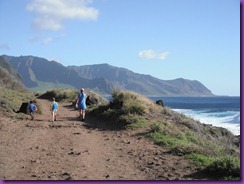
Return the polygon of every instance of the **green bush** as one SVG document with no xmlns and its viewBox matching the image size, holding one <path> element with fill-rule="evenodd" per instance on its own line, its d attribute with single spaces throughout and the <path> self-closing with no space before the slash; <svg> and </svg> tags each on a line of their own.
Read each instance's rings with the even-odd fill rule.
<svg viewBox="0 0 244 184">
<path fill-rule="evenodd" d="M 197 165 L 203 167 L 203 169 L 205 172 L 210 174 L 217 179 L 224 179 L 231 180 L 235 180 L 240 178 L 240 159 L 236 157 L 230 156 L 219 156 L 221 157 L 206 156 L 201 154 L 193 153 L 186 156 L 190 159 Z"/>
<path fill-rule="evenodd" d="M 135 114 L 142 115 L 144 112 L 145 114 L 145 105 L 138 97 L 138 95 L 131 92 L 127 92 L 125 93 L 118 91 L 114 91 L 112 94 L 111 108 L 117 109 L 121 109 L 124 115 L 125 114 Z"/>
<path fill-rule="evenodd" d="M 151 130 L 147 135 L 147 137 L 153 140 L 156 144 L 167 147 L 170 150 L 182 155 L 188 154 L 192 152 L 202 152 L 202 148 L 198 145 L 199 139 L 196 135 L 187 131 L 186 132 L 182 132 L 176 129 L 173 130 L 172 125 L 166 122 L 159 122 L 150 126 Z"/>
<path fill-rule="evenodd" d="M 206 167 L 206 171 L 214 175 L 215 177 L 223 179 L 236 179 L 240 178 L 240 159 L 236 158 L 238 157 L 225 156 L 225 157 L 216 158 L 215 160 Z"/>
<path fill-rule="evenodd" d="M 186 156 L 186 157 L 194 162 L 197 166 L 201 166 L 206 167 L 210 165 L 214 160 L 215 158 L 211 156 L 206 156 L 202 154 L 196 153 L 192 153 Z"/>
<path fill-rule="evenodd" d="M 102 105 L 101 107 L 93 108 L 91 111 L 92 116 L 95 117 L 106 119 L 107 121 L 112 122 L 109 124 L 117 124 L 119 128 L 120 127 L 133 129 L 144 128 L 148 123 L 148 119 L 153 115 L 151 114 L 156 113 L 160 111 L 160 108 L 152 101 L 148 98 L 142 95 L 129 91 L 122 91 L 114 90 L 111 96 L 112 97 L 110 101 L 107 105 Z"/>
</svg>

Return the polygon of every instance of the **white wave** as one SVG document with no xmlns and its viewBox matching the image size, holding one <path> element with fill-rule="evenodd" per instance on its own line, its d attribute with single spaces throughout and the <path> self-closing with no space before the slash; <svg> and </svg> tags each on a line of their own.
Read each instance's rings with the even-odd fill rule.
<svg viewBox="0 0 244 184">
<path fill-rule="evenodd" d="M 207 110 L 201 110 L 201 111 L 189 109 L 172 109 L 175 111 L 181 113 L 185 115 L 201 122 L 202 123 L 206 124 L 210 124 L 217 127 L 222 127 L 227 129 L 233 133 L 235 135 L 240 135 L 240 112 L 232 111 L 222 112 L 218 112 L 210 113 L 212 112 L 207 112 Z"/>
</svg>

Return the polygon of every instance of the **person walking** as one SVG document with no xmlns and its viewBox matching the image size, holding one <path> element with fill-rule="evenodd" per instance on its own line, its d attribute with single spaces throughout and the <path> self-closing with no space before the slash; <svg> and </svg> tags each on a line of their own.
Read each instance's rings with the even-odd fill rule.
<svg viewBox="0 0 244 184">
<path fill-rule="evenodd" d="M 34 101 L 30 101 L 29 108 L 31 119 L 32 120 L 34 120 L 35 115 L 35 111 L 39 110 L 38 109 L 34 103 L 32 102 Z"/>
<path fill-rule="evenodd" d="M 84 122 L 85 120 L 85 111 L 87 107 L 86 106 L 86 96 L 87 98 L 85 91 L 84 93 L 84 88 L 81 88 L 80 92 L 77 97 L 76 103 L 76 107 L 78 108 L 80 120 Z"/>
<path fill-rule="evenodd" d="M 58 103 L 56 102 L 54 96 L 52 99 L 52 102 L 50 106 L 50 110 L 52 114 L 52 120 L 53 122 L 57 120 L 58 107 Z"/>
</svg>

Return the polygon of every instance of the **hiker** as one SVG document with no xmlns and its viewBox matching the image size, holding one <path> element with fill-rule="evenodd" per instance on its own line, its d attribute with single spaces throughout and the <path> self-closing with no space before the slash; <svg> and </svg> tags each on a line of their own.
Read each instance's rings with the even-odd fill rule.
<svg viewBox="0 0 244 184">
<path fill-rule="evenodd" d="M 56 103 L 54 96 L 52 99 L 52 102 L 50 106 L 50 110 L 52 114 L 52 120 L 53 122 L 57 120 L 58 105 L 57 101 Z"/>
<path fill-rule="evenodd" d="M 85 117 L 86 103 L 86 95 L 84 91 L 84 88 L 81 88 L 81 90 L 77 97 L 76 106 L 78 108 L 80 120 L 84 122 L 85 121 Z"/>
<path fill-rule="evenodd" d="M 34 103 L 32 102 L 34 101 L 30 101 L 29 108 L 31 119 L 32 120 L 34 120 L 35 111 L 39 110 L 38 109 Z"/>
</svg>

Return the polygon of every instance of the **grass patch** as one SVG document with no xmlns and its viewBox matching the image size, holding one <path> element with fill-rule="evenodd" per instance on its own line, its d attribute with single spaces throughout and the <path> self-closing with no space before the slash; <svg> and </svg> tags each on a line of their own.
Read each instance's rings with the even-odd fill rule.
<svg viewBox="0 0 244 184">
<path fill-rule="evenodd" d="M 240 159 L 236 157 L 232 156 L 219 156 L 221 157 L 206 156 L 201 154 L 193 153 L 188 155 L 187 154 L 187 158 L 191 160 L 197 165 L 203 167 L 206 173 L 213 175 L 216 179 L 229 180 L 239 180 L 240 178 Z"/>
<path fill-rule="evenodd" d="M 221 157 L 217 158 L 208 165 L 205 170 L 210 173 L 214 175 L 218 178 L 227 180 L 231 179 L 235 180 L 239 180 L 240 178 L 240 159 L 230 156 L 224 156 L 226 157 Z"/>
<path fill-rule="evenodd" d="M 159 111 L 159 109 L 155 103 L 149 99 L 142 95 L 129 91 L 122 91 L 114 90 L 112 94 L 112 100 L 110 103 L 110 107 L 113 109 L 119 109 L 121 110 L 123 114 L 132 114 L 143 115 Z"/>
<path fill-rule="evenodd" d="M 123 117 L 122 115 L 121 119 L 122 117 L 122 120 L 127 122 L 128 123 L 127 128 L 135 130 L 136 129 L 145 128 L 147 126 L 148 120 L 146 118 L 139 116 L 127 116 Z"/>
<path fill-rule="evenodd" d="M 53 96 L 54 97 L 56 98 L 56 101 L 65 101 L 72 102 L 76 97 L 79 92 L 78 90 L 70 89 L 52 89 L 48 91 L 40 96 L 40 98 L 49 99 L 51 100 Z"/>
<path fill-rule="evenodd" d="M 110 101 L 107 105 L 100 106 L 96 108 L 93 109 L 90 113 L 91 113 L 93 118 L 95 118 L 95 117 L 104 119 L 112 124 L 116 124 L 118 127 L 132 129 L 136 129 L 143 128 L 147 126 L 149 117 L 156 113 L 160 111 L 160 107 L 158 106 L 152 101 L 146 97 L 142 95 L 129 91 L 124 91 L 114 90 L 111 96 L 112 97 Z"/>
<path fill-rule="evenodd" d="M 210 165 L 215 159 L 214 157 L 210 156 L 206 156 L 202 154 L 196 153 L 192 153 L 188 155 L 186 155 L 186 159 L 187 158 L 193 161 L 197 166 L 206 167 Z"/>
<path fill-rule="evenodd" d="M 157 144 L 165 147 L 175 152 L 179 155 L 183 155 L 199 151 L 200 148 L 195 144 L 191 140 L 192 137 L 190 135 L 190 137 L 186 134 L 185 133 L 175 134 L 174 135 L 165 133 L 166 132 L 150 132 L 152 133 L 148 133 L 147 137 L 154 141 Z"/>
</svg>

